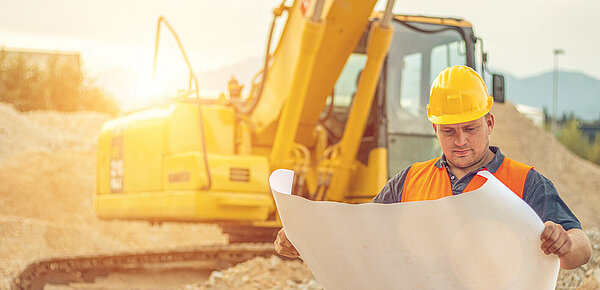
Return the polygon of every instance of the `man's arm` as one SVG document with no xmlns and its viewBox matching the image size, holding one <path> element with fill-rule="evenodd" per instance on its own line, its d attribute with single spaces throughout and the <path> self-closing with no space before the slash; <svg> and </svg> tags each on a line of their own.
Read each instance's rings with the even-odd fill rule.
<svg viewBox="0 0 600 290">
<path fill-rule="evenodd" d="M 403 170 L 390 179 L 383 188 L 373 200 L 374 203 L 381 203 L 386 204 L 393 203 L 397 203 L 401 202 L 402 191 L 407 174 L 411 166 Z"/>
<path fill-rule="evenodd" d="M 589 241 L 586 235 L 581 229 L 580 223 L 576 217 L 560 197 L 552 182 L 538 172 L 532 169 L 528 174 L 525 184 L 524 194 L 523 198 L 534 210 L 544 222 L 545 228 L 540 238 L 542 242 L 541 248 L 546 255 L 555 254 L 560 258 L 561 264 L 561 268 L 568 269 L 574 269 L 588 262 L 591 256 L 591 250 Z"/>
<path fill-rule="evenodd" d="M 582 230 L 575 228 L 565 231 L 562 226 L 551 221 L 548 221 L 544 223 L 545 228 L 541 236 L 542 243 L 541 248 L 546 255 L 553 254 L 557 255 L 560 259 L 560 264 L 561 268 L 569 270 L 574 269 L 588 262 L 591 256 L 591 249 L 589 241 L 586 235 Z"/>
</svg>

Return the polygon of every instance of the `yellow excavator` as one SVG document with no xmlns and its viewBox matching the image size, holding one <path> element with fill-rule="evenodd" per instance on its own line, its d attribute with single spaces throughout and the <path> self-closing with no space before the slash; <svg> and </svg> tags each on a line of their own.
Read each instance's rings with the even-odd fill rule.
<svg viewBox="0 0 600 290">
<path fill-rule="evenodd" d="M 176 34 L 176 38 L 190 70 L 188 92 L 172 98 L 165 104 L 148 109 L 129 113 L 107 122 L 103 127 L 98 144 L 95 210 L 101 219 L 117 219 L 217 223 L 229 234 L 230 242 L 273 242 L 275 234 L 281 226 L 268 183 L 269 174 L 280 167 L 296 171 L 293 193 L 309 199 L 354 203 L 370 202 L 390 177 L 413 162 L 438 156 L 441 151 L 425 112 L 430 84 L 438 72 L 451 65 L 468 65 L 484 75 L 486 71 L 486 56 L 481 39 L 475 36 L 471 23 L 461 19 L 392 14 L 393 0 L 388 1 L 385 12 L 373 13 L 376 0 L 297 0 L 287 7 L 284 2 L 275 9 L 263 66 L 252 80 L 248 94 L 243 97 L 241 86 L 232 78 L 227 91 L 218 98 L 204 98 L 199 93 L 198 82 Z M 66 265 L 60 275 L 71 280 L 84 279 L 89 268 L 77 268 L 72 275 L 74 260 L 60 261 Z M 504 81 L 502 75 L 491 75 L 495 102 L 504 101 Z M 144 258 L 133 254 L 118 261 L 135 260 L 141 263 L 164 260 L 163 253 L 145 254 Z M 275 50 L 271 49 L 277 18 L 288 16 Z M 232 250 L 233 245 L 226 249 L 211 248 L 202 258 L 227 260 L 215 255 Z M 41 271 L 39 266 L 22 276 L 16 285 L 32 285 L 31 271 Z M 273 254 L 272 250 L 262 248 L 231 263 L 258 255 Z M 170 25 L 162 17 L 158 23 L 155 63 L 160 31 L 163 24 L 174 33 Z M 100 257 L 75 260 L 80 264 L 103 264 Z M 169 252 L 168 258 L 175 261 L 185 254 Z"/>
<path fill-rule="evenodd" d="M 428 97 L 428 88 L 435 75 L 445 67 L 458 64 L 476 67 L 475 49 L 478 39 L 474 36 L 471 24 L 463 20 L 417 16 L 391 15 L 391 0 L 386 12 L 371 14 L 376 1 L 316 1 L 296 1 L 289 8 L 283 4 L 274 10 L 275 18 L 287 12 L 287 21 L 276 49 L 271 53 L 268 47 L 264 67 L 255 78 L 248 96 L 240 97 L 240 86 L 232 79 L 228 94 L 216 100 L 203 98 L 190 86 L 189 93 L 173 99 L 165 105 L 125 115 L 106 123 L 100 136 L 98 149 L 96 210 L 99 218 L 132 219 L 154 221 L 217 222 L 230 234 L 230 241 L 269 241 L 280 225 L 267 181 L 270 172 L 280 167 L 296 170 L 294 193 L 310 199 L 355 203 L 369 202 L 391 176 L 412 162 L 437 156 L 440 152 L 424 110 Z M 198 82 L 190 68 L 190 84 Z"/>
</svg>

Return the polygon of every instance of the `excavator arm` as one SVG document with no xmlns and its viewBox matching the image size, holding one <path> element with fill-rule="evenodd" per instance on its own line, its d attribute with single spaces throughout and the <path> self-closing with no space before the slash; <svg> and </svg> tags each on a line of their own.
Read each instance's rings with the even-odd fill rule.
<svg viewBox="0 0 600 290">
<path fill-rule="evenodd" d="M 266 71 L 262 93 L 258 98 L 256 108 L 251 114 L 250 119 L 254 128 L 255 144 L 270 147 L 269 160 L 271 170 L 283 167 L 292 167 L 289 161 L 295 143 L 312 148 L 318 140 L 317 121 L 334 86 L 346 62 L 364 33 L 376 1 L 356 1 L 338 0 L 336 1 L 316 1 L 308 10 L 305 5 L 306 1 L 298 1 L 289 9 L 290 13 L 279 44 L 271 59 L 271 64 Z M 333 181 L 330 191 L 329 198 L 340 201 L 344 200 L 341 193 L 346 190 L 352 162 L 355 158 L 366 123 L 373 98 L 378 77 L 394 31 L 389 24 L 394 1 L 389 1 L 381 21 L 374 23 L 371 27 L 368 39 L 367 61 L 346 127 L 345 134 L 339 143 L 335 145 L 340 151 L 332 172 Z M 316 181 L 317 170 L 314 166 L 307 172 L 311 181 Z M 315 191 L 317 186 L 316 182 L 309 182 L 309 191 Z"/>
</svg>

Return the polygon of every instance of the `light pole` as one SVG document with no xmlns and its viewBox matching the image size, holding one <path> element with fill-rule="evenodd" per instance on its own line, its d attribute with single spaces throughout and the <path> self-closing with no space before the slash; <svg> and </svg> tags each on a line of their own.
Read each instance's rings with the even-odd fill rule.
<svg viewBox="0 0 600 290">
<path fill-rule="evenodd" d="M 557 109 L 558 87 L 558 55 L 563 54 L 564 54 L 564 50 L 560 49 L 554 49 L 553 51 L 554 59 L 553 80 L 553 110 L 552 131 L 553 135 L 556 135 Z"/>
</svg>

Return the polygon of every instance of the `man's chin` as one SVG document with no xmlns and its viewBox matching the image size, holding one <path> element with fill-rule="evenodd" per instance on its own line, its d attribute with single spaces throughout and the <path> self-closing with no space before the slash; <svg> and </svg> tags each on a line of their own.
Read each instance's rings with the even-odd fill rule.
<svg viewBox="0 0 600 290">
<path fill-rule="evenodd" d="M 460 157 L 456 157 L 452 159 L 454 160 L 449 160 L 453 165 L 459 168 L 467 168 L 473 165 L 473 161 L 472 158 L 467 158 L 470 156 L 462 156 Z"/>
</svg>

